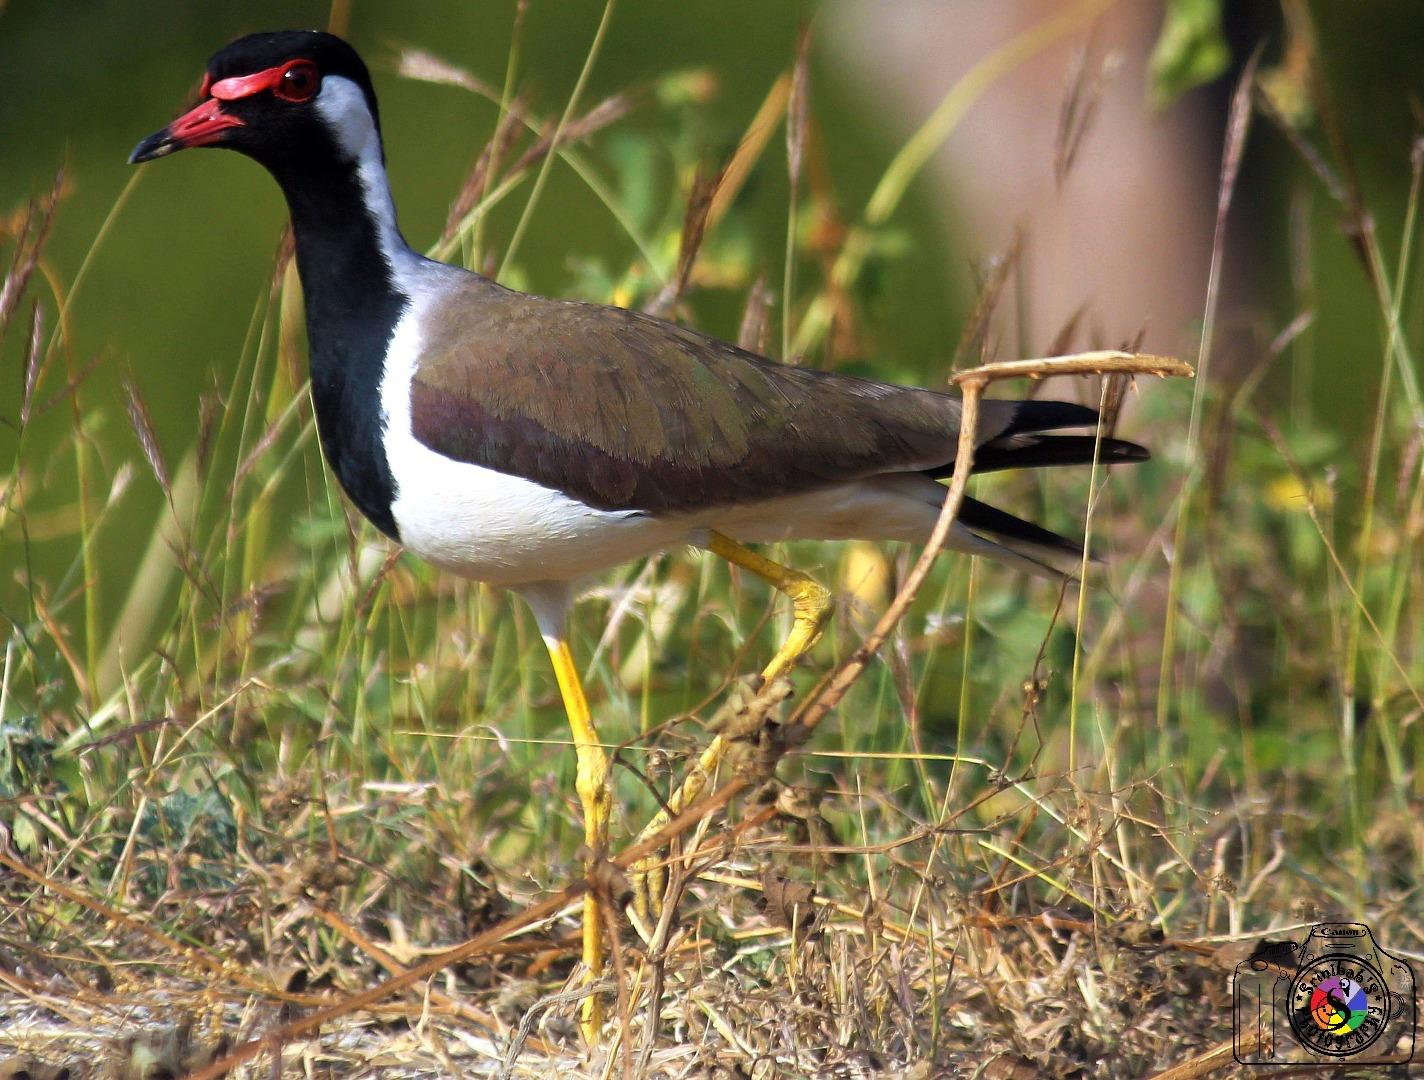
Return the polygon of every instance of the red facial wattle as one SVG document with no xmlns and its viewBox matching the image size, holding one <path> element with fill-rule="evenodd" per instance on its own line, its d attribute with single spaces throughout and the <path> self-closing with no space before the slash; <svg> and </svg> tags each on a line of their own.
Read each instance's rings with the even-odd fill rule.
<svg viewBox="0 0 1424 1080">
<path fill-rule="evenodd" d="M 177 119 L 165 129 L 141 143 L 130 157 L 131 162 L 145 161 L 180 149 L 212 145 L 222 141 L 223 133 L 233 128 L 245 126 L 246 121 L 222 109 L 223 103 L 244 99 L 266 92 L 285 102 L 298 104 L 311 100 L 320 89 L 320 75 L 314 63 L 306 59 L 295 59 L 249 75 L 232 77 L 214 81 L 211 75 L 205 75 L 200 90 L 201 103 Z"/>
<path fill-rule="evenodd" d="M 228 78 L 212 83 L 207 90 L 214 98 L 222 100 L 236 100 L 269 91 L 282 100 L 297 103 L 308 100 L 314 96 L 319 86 L 319 78 L 316 67 L 310 60 L 298 59 L 248 75 Z"/>
</svg>

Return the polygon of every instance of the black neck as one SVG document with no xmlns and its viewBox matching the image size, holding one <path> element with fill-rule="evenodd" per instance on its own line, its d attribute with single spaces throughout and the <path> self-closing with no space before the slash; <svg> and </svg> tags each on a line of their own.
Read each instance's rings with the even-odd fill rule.
<svg viewBox="0 0 1424 1080">
<path fill-rule="evenodd" d="M 313 401 L 320 439 L 329 463 L 352 502 L 387 536 L 400 539 L 391 510 L 394 488 L 382 440 L 384 426 L 379 395 L 386 349 L 409 298 L 396 287 L 393 269 L 381 247 L 381 229 L 371 212 L 355 162 L 344 161 L 329 147 L 314 147 L 299 159 L 267 164 L 286 195 L 294 231 L 297 263 L 305 297 Z M 404 247 L 393 222 L 387 234 Z"/>
</svg>

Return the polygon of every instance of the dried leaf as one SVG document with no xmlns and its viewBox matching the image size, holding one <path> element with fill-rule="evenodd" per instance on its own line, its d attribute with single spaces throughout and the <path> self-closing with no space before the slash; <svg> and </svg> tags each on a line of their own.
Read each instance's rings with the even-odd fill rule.
<svg viewBox="0 0 1424 1080">
<path fill-rule="evenodd" d="M 816 920 L 815 889 L 810 883 L 794 881 L 775 869 L 769 868 L 763 873 L 762 884 L 761 910 L 776 925 L 785 927 L 794 931 L 807 930 Z"/>
</svg>

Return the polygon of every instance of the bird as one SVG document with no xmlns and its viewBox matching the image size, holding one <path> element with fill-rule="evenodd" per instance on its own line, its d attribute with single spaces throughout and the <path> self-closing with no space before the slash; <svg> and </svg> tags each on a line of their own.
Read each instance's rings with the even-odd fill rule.
<svg viewBox="0 0 1424 1080">
<path fill-rule="evenodd" d="M 702 548 L 763 579 L 793 602 L 792 630 L 761 674 L 777 680 L 813 645 L 832 613 L 833 595 L 810 576 L 773 561 L 748 546 L 794 539 L 926 541 L 939 517 L 956 451 L 962 405 L 957 395 L 774 361 L 680 325 L 624 308 L 531 295 L 414 251 L 401 233 L 387 176 L 376 92 L 367 67 L 351 44 L 323 31 L 291 30 L 248 34 L 218 50 L 207 63 L 196 105 L 138 144 L 128 160 L 139 164 L 194 146 L 231 149 L 266 167 L 286 198 L 305 303 L 311 397 L 321 448 L 345 496 L 380 532 L 438 569 L 515 591 L 527 602 L 544 640 L 573 736 L 587 859 L 606 851 L 611 803 L 608 765 L 567 638 L 567 615 L 581 582 L 620 564 L 681 547 Z M 1094 434 L 1060 434 L 1097 425 L 1097 411 L 1072 402 L 983 400 L 975 437 L 975 471 L 1143 461 L 1149 452 L 1138 444 Z M 973 498 L 965 498 L 946 546 L 1054 578 L 1075 578 L 1082 545 Z M 591 888 L 583 897 L 582 977 L 596 981 L 604 966 L 600 900 Z M 694 799 L 715 760 L 715 742 L 661 817 Z M 602 1014 L 597 993 L 582 1005 L 583 1034 L 595 1042 Z"/>
</svg>

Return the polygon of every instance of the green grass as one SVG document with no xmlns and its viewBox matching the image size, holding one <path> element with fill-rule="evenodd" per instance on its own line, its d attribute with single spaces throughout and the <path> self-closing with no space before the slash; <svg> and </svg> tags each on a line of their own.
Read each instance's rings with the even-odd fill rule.
<svg viewBox="0 0 1424 1080">
<path fill-rule="evenodd" d="M 1424 872 L 1424 521 L 1412 296 L 1418 174 L 1400 228 L 1405 250 L 1388 254 L 1374 231 L 1364 230 L 1364 265 L 1373 273 L 1377 309 L 1361 316 L 1359 373 L 1379 399 L 1366 427 L 1343 436 L 1312 423 L 1309 408 L 1269 390 L 1331 359 L 1313 354 L 1308 331 L 1283 335 L 1246 378 L 1142 386 L 1123 431 L 1151 444 L 1151 464 L 1093 477 L 1086 470 L 975 483 L 995 500 L 1069 533 L 1081 531 L 1093 482 L 1092 543 L 1109 561 L 1060 606 L 1058 590 L 988 564 L 945 556 L 879 659 L 781 767 L 782 784 L 806 789 L 820 812 L 744 834 L 693 894 L 684 921 L 705 949 L 691 967 L 670 968 L 673 1003 L 654 1043 L 692 1040 L 749 1054 L 787 1000 L 843 1017 L 845 1052 L 877 1053 L 889 1062 L 956 1061 L 987 1046 L 1044 1064 L 1121 1057 L 1127 1076 L 1229 1037 L 1229 1028 L 1173 1029 L 1173 1012 L 1214 1000 L 1187 963 L 1160 957 L 1212 952 L 1223 938 L 1338 915 L 1373 920 L 1383 941 L 1421 953 Z M 324 475 L 303 383 L 296 279 L 290 266 L 262 287 L 232 380 L 195 405 L 197 444 L 173 455 L 157 442 L 136 384 L 128 405 L 90 396 L 52 319 L 32 340 L 28 301 L 0 313 L 6 371 L 33 370 L 32 387 L 3 418 L 17 429 L 16 452 L 0 492 L 0 605 L 8 621 L 0 675 L 0 847 L 52 887 L 12 874 L 0 892 L 0 947 L 22 1001 L 39 983 L 148 994 L 155 985 L 166 1002 L 197 1009 L 197 983 L 271 1003 L 275 997 L 230 976 L 194 975 L 194 958 L 131 927 L 115 927 L 95 904 L 233 963 L 253 982 L 270 988 L 272 971 L 295 964 L 313 984 L 363 989 L 378 977 L 369 949 L 320 914 L 334 912 L 408 965 L 399 944 L 447 945 L 579 876 L 573 752 L 538 632 L 514 598 L 433 572 L 355 519 Z M 604 739 L 617 750 L 614 847 L 624 846 L 708 735 L 705 727 L 738 679 L 760 668 L 788 628 L 788 613 L 759 583 L 700 553 L 675 552 L 612 575 L 577 607 L 572 636 Z M 857 360 L 838 349 L 832 330 L 873 301 L 876 267 L 897 259 L 899 202 L 932 150 L 1010 59 L 1082 24 L 1081 17 L 989 55 L 893 159 L 863 213 L 807 179 L 783 237 L 751 238 L 732 199 L 709 222 L 678 316 L 694 321 L 700 296 L 717 289 L 749 302 L 758 275 L 797 289 L 760 318 L 806 362 L 833 366 Z M 831 630 L 795 678 L 800 693 L 847 658 L 908 570 L 913 552 L 864 545 L 789 545 L 780 557 L 837 587 L 844 604 Z M 509 172 L 529 140 L 505 154 L 442 249 L 520 276 L 516 247 L 526 216 L 509 238 L 486 229 L 488 210 L 524 198 L 533 216 L 545 176 L 567 165 L 595 182 L 603 143 L 570 145 Z M 583 291 L 638 308 L 679 276 L 680 195 L 656 218 L 620 208 L 646 229 L 629 266 L 591 265 Z M 1062 949 L 1034 919 L 1047 910 L 1092 926 L 1075 944 L 1104 984 L 1142 989 L 1141 1013 L 1117 1015 L 1078 983 L 1054 979 Z M 750 902 L 768 865 L 846 907 L 801 940 Z M 641 105 L 679 154 L 678 181 L 689 188 L 701 162 L 676 138 L 696 104 L 664 84 Z M 145 536 L 120 535 L 110 511 L 140 485 L 161 485 L 166 508 Z M 461 974 L 461 992 L 502 1018 L 499 994 L 516 982 L 511 963 Z M 752 174 L 786 168 L 779 140 L 747 143 L 736 160 Z M 139 436 L 127 462 L 95 452 L 93 434 L 129 423 Z M 906 1015 L 851 1006 L 857 973 L 905 1005 Z M 16 282 L 33 260 L 15 216 L 0 234 Z M 25 438 L 30 422 L 67 423 L 70 436 L 38 454 Z M 32 572 L 37 542 L 62 545 L 69 563 L 60 574 Z M 37 272 L 27 285 L 48 311 L 66 311 L 63 287 Z M 1084 1029 L 1072 1040 L 1023 1027 L 1064 1012 Z M 569 970 L 569 956 L 537 970 L 536 994 L 547 995 Z M 1211 356 L 1215 292 L 1204 283 L 1203 373 Z M 833 213 L 848 224 L 826 250 L 814 224 Z M 575 131 L 589 104 L 572 99 L 556 123 Z M 909 928 L 909 939 L 891 949 L 881 923 Z M 71 502 L 43 494 L 59 477 L 77 493 Z M 1314 296 L 1334 285 L 1295 268 Z M 1155 960 L 1123 944 L 1150 935 Z M 414 1024 L 418 1000 L 390 1007 Z M 1097 404 L 1096 381 L 1069 390 Z M 118 610 L 101 610 L 97 597 L 121 595 Z M 1159 999 L 1152 979 L 1182 988 Z"/>
</svg>

